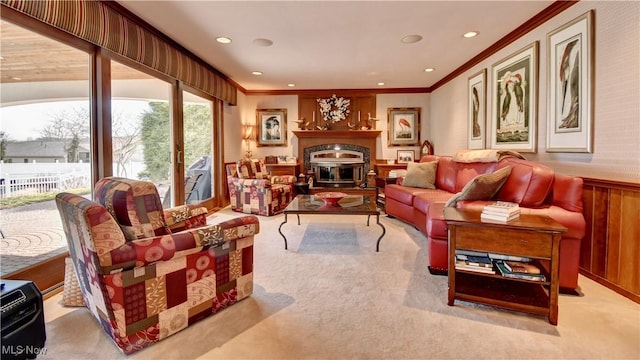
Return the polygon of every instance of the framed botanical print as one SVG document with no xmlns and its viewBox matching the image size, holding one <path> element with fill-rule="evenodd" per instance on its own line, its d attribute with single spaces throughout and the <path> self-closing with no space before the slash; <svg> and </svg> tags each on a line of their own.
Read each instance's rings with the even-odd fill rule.
<svg viewBox="0 0 640 360">
<path fill-rule="evenodd" d="M 592 10 L 551 32 L 547 36 L 548 82 L 547 137 L 546 142 L 547 152 L 578 152 L 593 153 L 593 136 L 592 132 L 593 112 L 593 56 L 594 52 L 593 29 L 593 22 L 594 12 Z"/>
<path fill-rule="evenodd" d="M 486 119 L 486 69 L 485 69 L 471 76 L 468 80 L 468 125 L 467 148 L 470 149 L 485 149 Z"/>
<path fill-rule="evenodd" d="M 287 109 L 256 109 L 256 115 L 257 141 L 257 146 L 287 146 Z"/>
<path fill-rule="evenodd" d="M 508 57 L 492 65 L 492 102 L 491 125 L 491 149 L 516 150 L 522 152 L 536 153 L 538 72 L 538 40 Z"/>
<path fill-rule="evenodd" d="M 420 146 L 420 108 L 388 108 L 388 146 Z"/>
</svg>

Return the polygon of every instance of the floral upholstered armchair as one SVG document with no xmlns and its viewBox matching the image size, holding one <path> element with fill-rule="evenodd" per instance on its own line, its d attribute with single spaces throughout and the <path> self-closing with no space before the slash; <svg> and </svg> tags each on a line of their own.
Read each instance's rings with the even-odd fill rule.
<svg viewBox="0 0 640 360">
<path fill-rule="evenodd" d="M 202 220 L 206 210 L 185 207 L 168 211 L 162 209 L 157 191 L 153 183 L 119 178 L 106 178 L 99 181 L 95 190 L 96 202 L 71 193 L 59 193 L 56 199 L 68 243 L 70 255 L 85 305 L 121 350 L 128 355 L 184 329 L 188 326 L 249 296 L 253 290 L 253 236 L 259 232 L 259 222 L 257 217 L 249 215 L 211 225 Z M 190 212 L 197 213 L 195 220 L 186 215 Z"/>
<path fill-rule="evenodd" d="M 226 165 L 227 177 L 231 206 L 232 210 L 249 214 L 254 214 L 268 216 L 274 215 L 282 212 L 295 196 L 293 184 L 296 182 L 296 176 L 290 175 L 270 177 L 262 160 L 254 159 L 249 160 L 241 160 L 236 163 Z"/>
</svg>

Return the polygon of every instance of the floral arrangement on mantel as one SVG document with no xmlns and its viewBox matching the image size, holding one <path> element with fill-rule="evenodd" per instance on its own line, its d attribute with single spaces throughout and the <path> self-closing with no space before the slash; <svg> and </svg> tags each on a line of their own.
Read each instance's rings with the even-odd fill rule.
<svg viewBox="0 0 640 360">
<path fill-rule="evenodd" d="M 350 111 L 348 108 L 350 104 L 350 100 L 342 97 L 338 97 L 334 94 L 329 98 L 324 99 L 320 98 L 316 99 L 320 106 L 320 110 L 324 120 L 328 122 L 336 123 L 346 118 Z"/>
</svg>

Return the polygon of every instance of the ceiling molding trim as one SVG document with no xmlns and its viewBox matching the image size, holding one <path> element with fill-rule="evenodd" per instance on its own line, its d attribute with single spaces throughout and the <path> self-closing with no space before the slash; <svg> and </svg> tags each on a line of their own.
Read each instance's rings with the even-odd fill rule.
<svg viewBox="0 0 640 360">
<path fill-rule="evenodd" d="M 557 0 L 517 28 L 470 60 L 447 75 L 430 87 L 428 92 L 431 92 L 451 81 L 482 61 L 485 60 L 507 46 L 538 27 L 557 15 L 572 6 L 578 3 L 579 0 L 565 1 Z"/>
<path fill-rule="evenodd" d="M 319 93 L 325 93 L 329 94 L 336 93 L 348 93 L 366 95 L 388 94 L 411 93 L 429 93 L 429 89 L 425 87 L 423 88 L 398 88 L 380 89 L 376 88 L 366 89 L 316 89 L 294 90 L 246 90 L 242 93 L 246 95 L 316 95 Z"/>
</svg>

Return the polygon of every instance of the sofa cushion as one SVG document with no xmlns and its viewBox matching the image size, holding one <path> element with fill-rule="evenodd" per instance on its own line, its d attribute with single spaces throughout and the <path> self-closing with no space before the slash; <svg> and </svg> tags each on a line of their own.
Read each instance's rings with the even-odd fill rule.
<svg viewBox="0 0 640 360">
<path fill-rule="evenodd" d="M 515 158 L 505 158 L 499 162 L 497 168 L 512 167 L 511 174 L 496 196 L 496 200 L 519 203 L 521 207 L 532 207 L 541 206 L 550 194 L 554 181 L 554 173 L 552 169 L 542 164 Z"/>
<path fill-rule="evenodd" d="M 415 187 L 430 189 L 435 189 L 435 181 L 437 165 L 438 161 L 434 161 L 430 162 L 416 163 L 411 162 L 407 164 L 407 173 L 404 179 L 403 184 L 404 186 Z"/>
<path fill-rule="evenodd" d="M 442 157 L 438 159 L 437 175 L 436 180 L 436 187 L 443 190 L 447 191 L 451 193 L 455 193 L 459 190 L 456 190 L 457 172 L 458 164 L 453 161 L 450 157 Z"/>
<path fill-rule="evenodd" d="M 452 194 L 448 192 L 438 189 L 433 190 L 426 190 L 422 192 L 415 195 L 413 201 L 413 207 L 424 214 L 427 214 L 430 206 L 434 203 L 445 203 L 448 199 L 452 197 Z"/>
<path fill-rule="evenodd" d="M 488 174 L 482 174 L 475 177 L 465 185 L 461 192 L 458 193 L 449 199 L 445 205 L 445 207 L 456 207 L 457 201 L 466 200 L 489 200 L 498 192 L 509 176 L 511 169 L 510 167 L 503 168 Z"/>
</svg>

